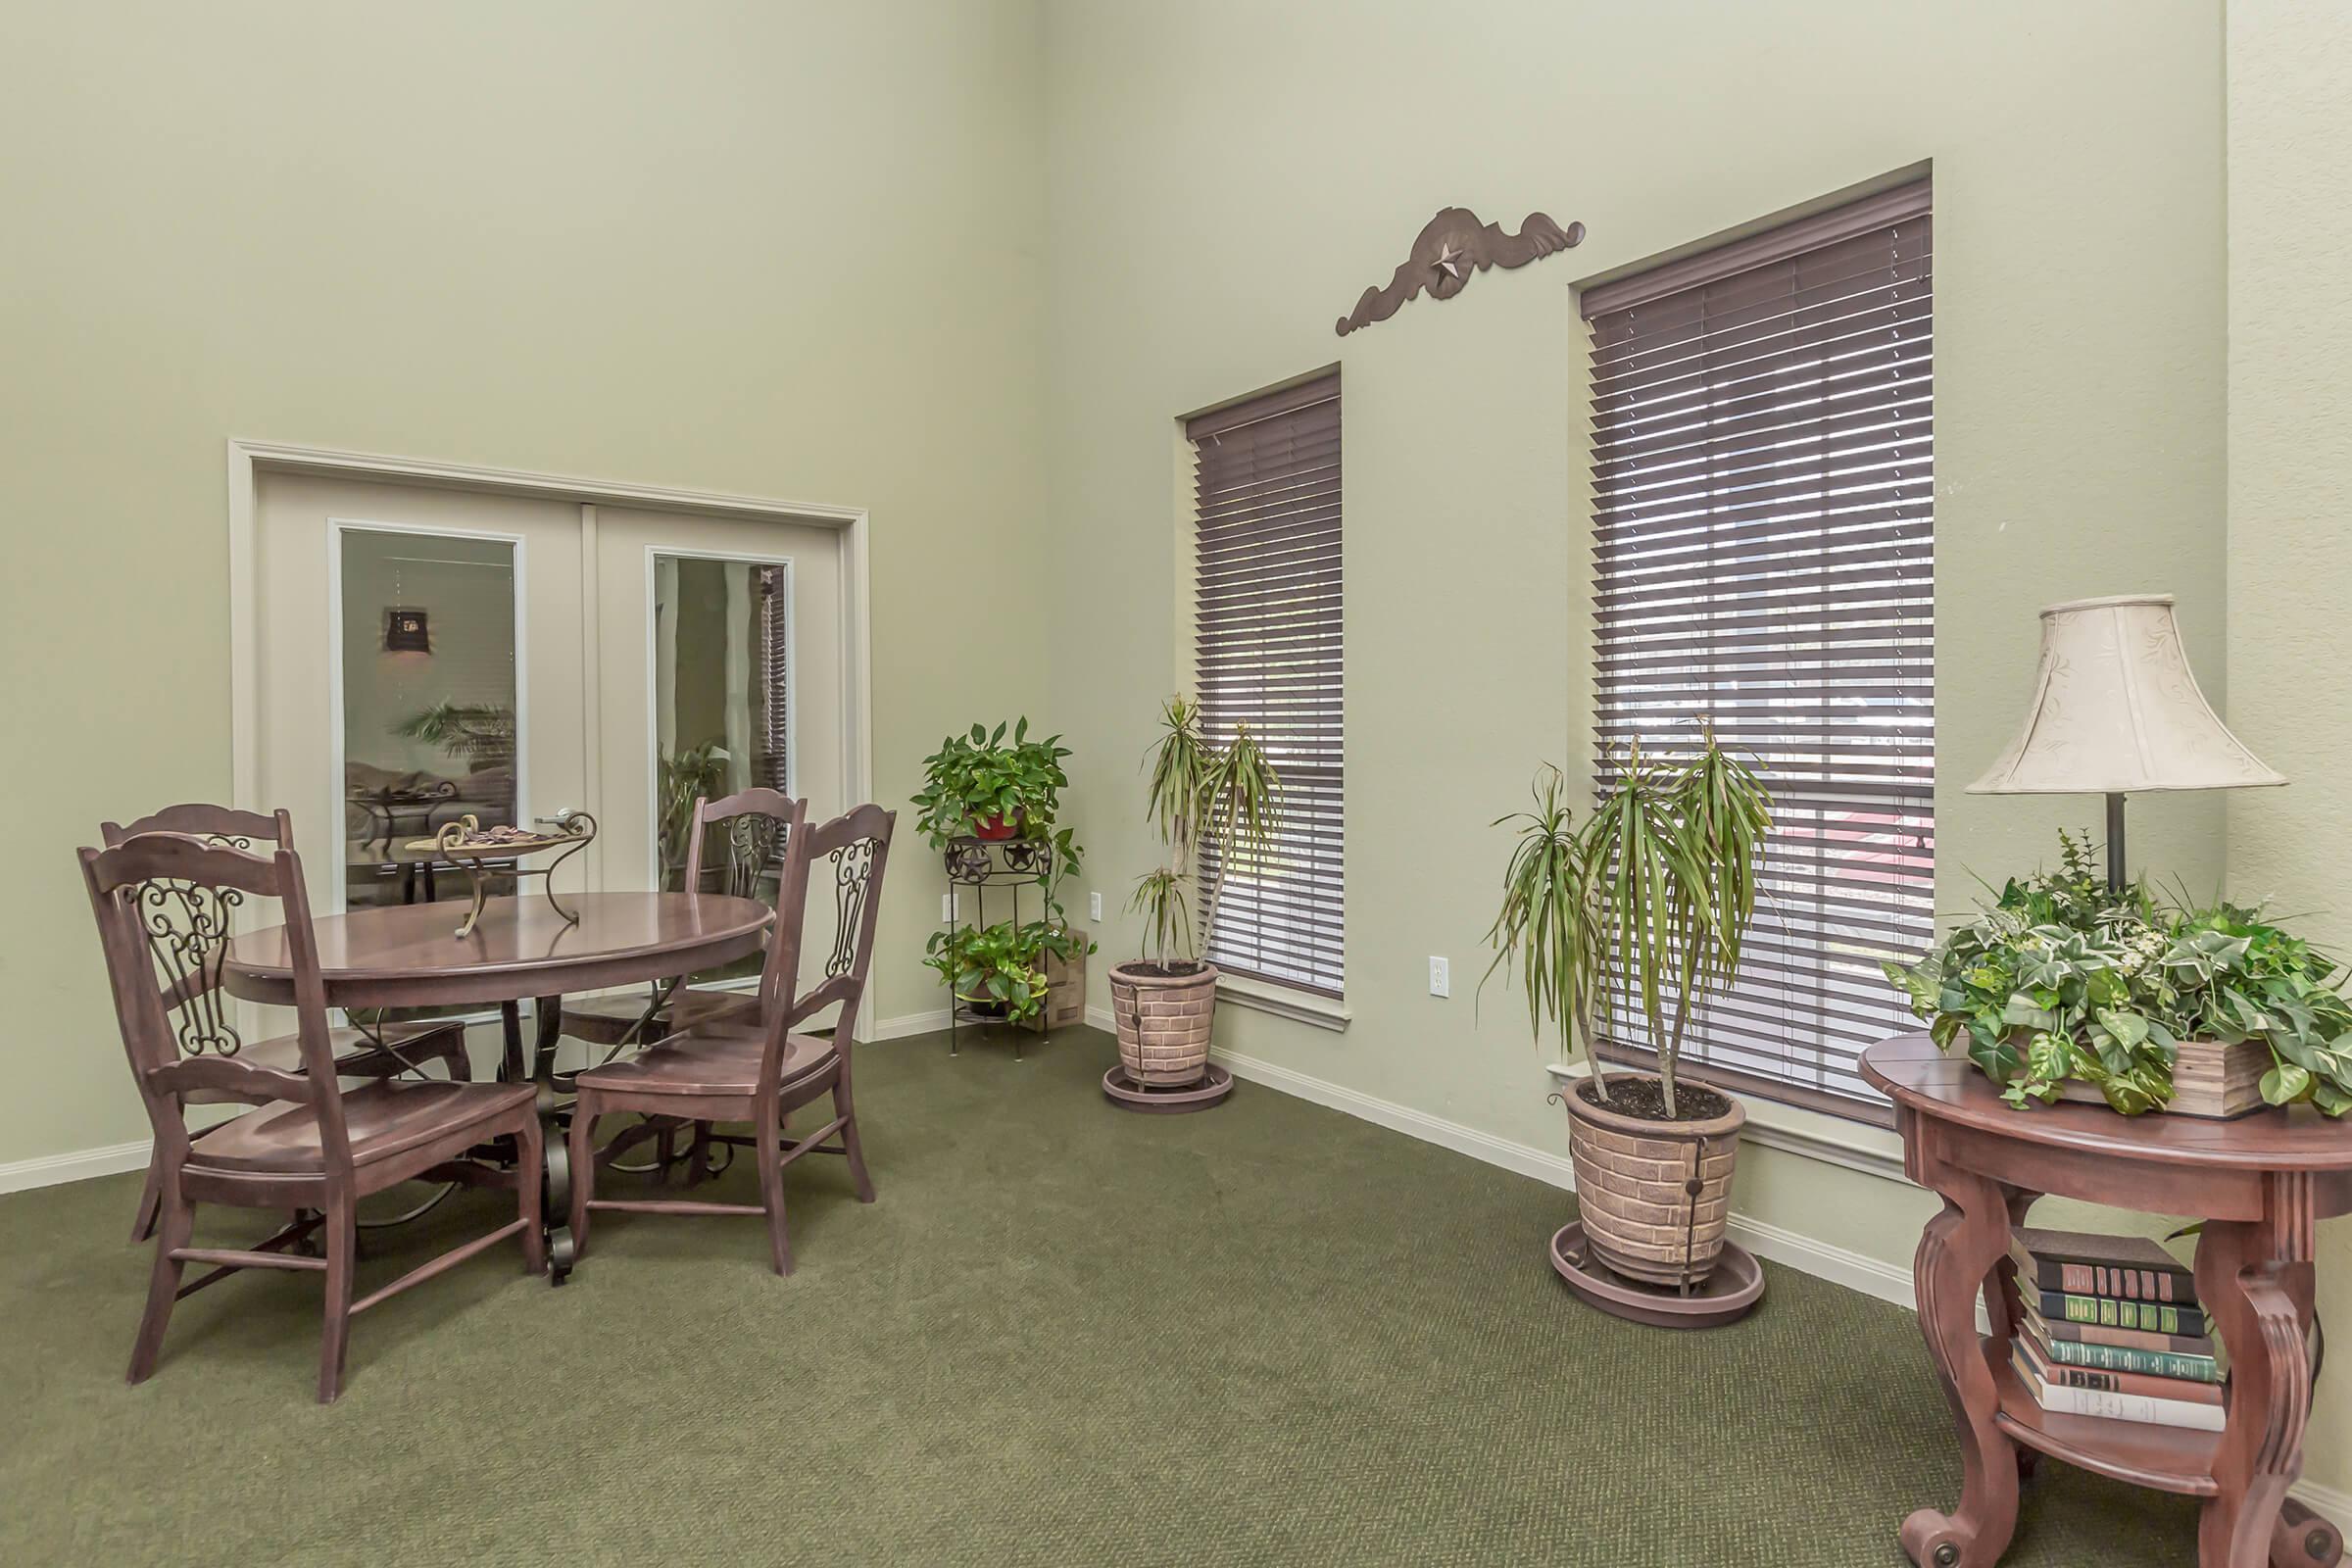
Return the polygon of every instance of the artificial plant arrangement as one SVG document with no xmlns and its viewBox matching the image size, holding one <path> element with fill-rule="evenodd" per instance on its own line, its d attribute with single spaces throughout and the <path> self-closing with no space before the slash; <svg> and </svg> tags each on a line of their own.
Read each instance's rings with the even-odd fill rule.
<svg viewBox="0 0 2352 1568">
<path fill-rule="evenodd" d="M 946 736 L 940 750 L 925 760 L 925 788 L 910 799 L 922 810 L 917 824 L 935 850 L 945 851 L 955 839 L 970 836 L 992 841 L 1043 836 L 1057 814 L 1059 791 L 1069 785 L 1061 760 L 1071 755 L 1058 734 L 1037 742 L 1027 738 L 1028 719 L 1020 718 L 1006 743 L 1006 725 L 1001 722 L 992 730 L 976 722 L 967 734 Z"/>
<path fill-rule="evenodd" d="M 1504 874 L 1503 900 L 1486 940 L 1495 953 L 1486 977 L 1517 968 L 1535 1033 L 1557 1027 L 1565 1059 L 1582 1044 L 1592 1073 L 1564 1092 L 1586 1245 L 1615 1275 L 1688 1291 L 1711 1273 L 1721 1250 L 1743 1110 L 1728 1095 L 1681 1075 L 1680 1057 L 1690 1020 L 1733 983 L 1757 902 L 1764 847 L 1772 826 L 1772 798 L 1750 764 L 1722 748 L 1709 728 L 1689 760 L 1669 764 L 1631 747 L 1582 827 L 1576 826 L 1559 769 L 1547 766 L 1537 775 L 1533 809 L 1496 819 L 1518 835 Z M 1604 1069 L 1596 1051 L 1595 1007 L 1637 1013 L 1658 1070 Z M 1659 1166 L 1689 1175 L 1663 1183 L 1644 1175 Z"/>
<path fill-rule="evenodd" d="M 2278 1105 L 2309 1102 L 2332 1117 L 2352 1111 L 2352 1008 L 2338 991 L 2342 966 L 2252 909 L 2220 902 L 2200 907 L 2154 896 L 2143 883 L 2117 891 L 2094 872 L 2090 840 L 2062 832 L 2059 867 L 2006 882 L 1992 900 L 1914 965 L 1887 960 L 1883 967 L 1945 1052 L 1964 1039 L 1967 1054 L 2015 1105 L 2094 1097 L 2128 1116 L 2173 1105 L 2182 1053 L 2254 1044 L 2268 1056 L 2257 1084 L 2261 1102 Z"/>
<path fill-rule="evenodd" d="M 1112 966 L 1110 982 L 1122 1065 L 1131 1084 L 1144 1089 L 1195 1085 L 1206 1074 L 1218 970 L 1198 955 L 1211 948 L 1223 891 L 1235 866 L 1262 869 L 1280 824 L 1281 778 L 1246 725 L 1237 725 L 1232 741 L 1220 746 L 1201 734 L 1199 707 L 1179 694 L 1163 703 L 1160 737 L 1151 749 L 1147 813 L 1169 852 L 1167 862 L 1139 878 L 1128 907 L 1144 916 L 1147 932 L 1146 956 Z M 1209 863 L 1205 885 L 1200 882 L 1204 852 Z"/>
</svg>

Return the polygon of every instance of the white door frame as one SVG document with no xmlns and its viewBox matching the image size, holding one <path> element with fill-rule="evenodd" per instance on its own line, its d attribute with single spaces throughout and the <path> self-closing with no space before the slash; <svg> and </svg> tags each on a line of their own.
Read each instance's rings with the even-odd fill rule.
<svg viewBox="0 0 2352 1568">
<path fill-rule="evenodd" d="M 873 800 L 869 519 L 866 510 L 235 438 L 226 442 L 229 568 L 232 802 L 247 810 L 268 808 L 259 798 L 261 694 L 258 654 L 260 590 L 257 548 L 258 483 L 265 473 L 308 474 L 564 501 L 583 509 L 582 659 L 587 677 L 588 724 L 583 739 L 591 812 L 600 812 L 595 680 L 600 652 L 595 508 L 601 504 L 659 512 L 838 530 L 841 537 L 841 699 L 845 799 L 853 803 Z"/>
</svg>

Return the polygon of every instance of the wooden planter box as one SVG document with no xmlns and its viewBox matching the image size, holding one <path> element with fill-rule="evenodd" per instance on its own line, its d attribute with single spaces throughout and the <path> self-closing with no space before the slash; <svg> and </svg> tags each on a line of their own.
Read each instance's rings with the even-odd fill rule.
<svg viewBox="0 0 2352 1568">
<path fill-rule="evenodd" d="M 2265 1108 L 2258 1084 L 2272 1063 L 2269 1048 L 2257 1040 L 2231 1045 L 2204 1042 L 2183 1042 L 2178 1046 L 2173 1079 L 2175 1095 L 2162 1113 L 2213 1119 L 2231 1119 Z M 2069 1079 L 2060 1088 L 2062 1102 L 2106 1104 L 2103 1095 L 2092 1085 Z"/>
<path fill-rule="evenodd" d="M 1062 1027 L 1084 1022 L 1086 1005 L 1086 955 L 1083 949 L 1088 934 L 1072 926 L 1068 933 L 1080 939 L 1081 947 L 1070 958 L 1064 959 L 1050 952 L 1046 955 L 1045 969 L 1048 979 L 1048 1002 L 1045 1009 L 1021 1025 L 1035 1033 L 1044 1034 Z"/>
</svg>

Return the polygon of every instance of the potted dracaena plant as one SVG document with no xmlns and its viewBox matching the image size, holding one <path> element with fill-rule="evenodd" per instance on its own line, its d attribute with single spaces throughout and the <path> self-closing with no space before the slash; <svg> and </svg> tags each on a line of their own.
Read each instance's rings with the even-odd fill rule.
<svg viewBox="0 0 2352 1568">
<path fill-rule="evenodd" d="M 1517 967 L 1535 1031 L 1557 1027 L 1565 1058 L 1582 1044 L 1592 1072 L 1563 1093 L 1587 1246 L 1609 1270 L 1632 1281 L 1689 1291 L 1710 1274 L 1721 1251 L 1743 1109 L 1730 1096 L 1680 1072 L 1680 1056 L 1690 1018 L 1733 983 L 1755 906 L 1764 843 L 1771 830 L 1771 799 L 1752 767 L 1719 746 L 1709 729 L 1691 759 L 1672 767 L 1633 748 L 1582 828 L 1575 825 L 1558 769 L 1547 767 L 1537 776 L 1534 809 L 1496 820 L 1516 827 L 1519 838 L 1505 872 L 1503 901 L 1487 939 L 1496 954 L 1486 975 Z M 1636 1018 L 1657 1071 L 1604 1068 L 1595 1051 L 1596 1014 Z"/>
<path fill-rule="evenodd" d="M 1131 1084 L 1144 1089 L 1172 1089 L 1200 1083 L 1207 1071 L 1218 969 L 1198 955 L 1211 948 L 1223 890 L 1233 869 L 1261 870 L 1279 823 L 1280 777 L 1245 724 L 1221 748 L 1200 734 L 1198 706 L 1177 695 L 1163 704 L 1160 737 L 1151 750 L 1147 814 L 1170 852 L 1167 862 L 1139 878 L 1129 908 L 1144 915 L 1148 938 L 1145 956 L 1111 967 L 1112 1008 L 1122 1066 Z"/>
</svg>

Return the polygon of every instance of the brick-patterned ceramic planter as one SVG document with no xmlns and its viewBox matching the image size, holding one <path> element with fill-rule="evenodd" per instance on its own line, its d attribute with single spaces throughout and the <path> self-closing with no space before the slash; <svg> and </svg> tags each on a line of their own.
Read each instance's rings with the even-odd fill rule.
<svg viewBox="0 0 2352 1568">
<path fill-rule="evenodd" d="M 1152 972 L 1153 967 L 1139 960 L 1113 965 L 1109 974 L 1112 1010 L 1122 1064 L 1133 1083 L 1149 1088 L 1198 1084 L 1206 1072 L 1214 1013 L 1217 968 L 1203 962 L 1196 972 L 1169 975 Z"/>
<path fill-rule="evenodd" d="M 1744 1108 L 1731 1096 L 1729 1113 L 1706 1121 L 1660 1122 L 1621 1114 L 1588 1101 L 1589 1079 L 1571 1085 L 1564 1097 L 1570 1119 L 1571 1152 L 1587 1244 L 1602 1262 L 1627 1278 L 1664 1285 L 1703 1279 L 1712 1271 L 1722 1249 Z M 1652 1076 L 1616 1068 L 1608 1073 L 1615 1083 Z M 1713 1088 L 1678 1075 L 1678 1087 Z"/>
</svg>

